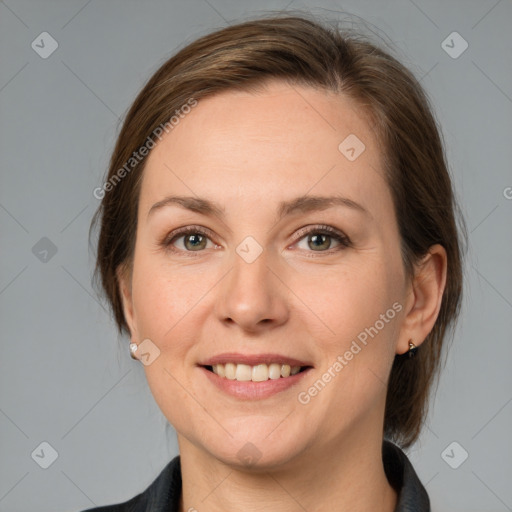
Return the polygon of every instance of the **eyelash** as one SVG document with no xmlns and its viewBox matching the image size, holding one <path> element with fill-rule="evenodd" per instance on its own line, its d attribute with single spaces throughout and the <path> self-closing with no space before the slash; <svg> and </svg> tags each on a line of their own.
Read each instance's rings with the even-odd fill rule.
<svg viewBox="0 0 512 512">
<path fill-rule="evenodd" d="M 310 234 L 319 234 L 327 235 L 339 243 L 337 247 L 323 251 L 306 251 L 313 253 L 308 257 L 317 257 L 316 252 L 318 255 L 327 254 L 332 254 L 336 252 L 352 246 L 351 240 L 343 233 L 327 225 L 314 225 L 316 226 L 301 228 L 298 232 L 299 235 L 293 243 L 294 245 Z M 161 244 L 164 248 L 174 253 L 185 253 L 194 257 L 194 253 L 200 253 L 205 251 L 184 251 L 180 249 L 173 248 L 173 244 L 177 239 L 190 234 L 199 234 L 211 239 L 212 232 L 200 226 L 188 226 L 174 231 L 165 237 Z"/>
</svg>

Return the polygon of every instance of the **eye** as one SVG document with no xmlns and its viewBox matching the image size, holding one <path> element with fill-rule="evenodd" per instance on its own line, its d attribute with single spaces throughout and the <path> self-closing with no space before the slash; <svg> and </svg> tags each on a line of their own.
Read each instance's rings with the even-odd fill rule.
<svg viewBox="0 0 512 512">
<path fill-rule="evenodd" d="M 301 249 L 317 252 L 332 252 L 342 250 L 347 247 L 351 246 L 350 240 L 346 235 L 330 226 L 323 225 L 321 226 L 316 226 L 303 228 L 298 231 L 299 241 L 297 245 Z"/>
<path fill-rule="evenodd" d="M 209 239 L 210 231 L 198 226 L 189 226 L 172 232 L 163 240 L 162 245 L 174 252 L 199 252 L 212 246 L 207 246 L 209 241 L 214 247 L 218 247 Z"/>
<path fill-rule="evenodd" d="M 302 228 L 297 233 L 298 242 L 294 243 L 301 249 L 310 252 L 330 253 L 338 251 L 351 246 L 351 242 L 349 238 L 341 232 L 331 226 L 323 225 Z M 200 226 L 188 226 L 176 230 L 170 233 L 161 243 L 166 249 L 176 253 L 182 252 L 186 253 L 199 252 L 209 248 L 215 248 L 220 247 L 211 240 L 212 235 L 210 231 Z"/>
</svg>

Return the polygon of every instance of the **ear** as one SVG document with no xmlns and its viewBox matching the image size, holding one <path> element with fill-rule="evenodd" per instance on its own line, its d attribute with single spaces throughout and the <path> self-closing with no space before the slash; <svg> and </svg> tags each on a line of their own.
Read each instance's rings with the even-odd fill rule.
<svg viewBox="0 0 512 512">
<path fill-rule="evenodd" d="M 438 316 L 446 283 L 447 267 L 447 258 L 446 251 L 443 246 L 436 244 L 430 248 L 428 254 L 415 267 L 415 274 L 409 286 L 405 315 L 401 328 L 400 335 L 397 346 L 397 353 L 402 354 L 408 352 L 410 339 L 417 346 L 421 345 L 432 329 Z"/>
<path fill-rule="evenodd" d="M 125 320 L 128 325 L 132 342 L 137 342 L 138 340 L 136 325 L 134 318 L 134 310 L 132 296 L 132 272 L 128 265 L 123 264 L 118 267 L 116 273 L 122 304 Z"/>
</svg>

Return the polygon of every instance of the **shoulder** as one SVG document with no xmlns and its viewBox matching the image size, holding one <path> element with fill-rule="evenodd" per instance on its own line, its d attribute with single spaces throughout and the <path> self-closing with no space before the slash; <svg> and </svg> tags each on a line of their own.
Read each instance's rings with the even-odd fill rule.
<svg viewBox="0 0 512 512">
<path fill-rule="evenodd" d="M 384 467 L 388 480 L 397 492 L 398 496 L 397 506 L 394 512 L 431 512 L 429 497 L 406 454 L 396 445 L 384 439 L 383 446 L 383 459 Z"/>
<path fill-rule="evenodd" d="M 170 512 L 177 511 L 181 493 L 181 476 L 180 457 L 176 455 L 163 469 L 157 477 L 144 491 L 127 501 L 120 503 L 102 506 L 85 510 L 81 512 Z"/>
</svg>

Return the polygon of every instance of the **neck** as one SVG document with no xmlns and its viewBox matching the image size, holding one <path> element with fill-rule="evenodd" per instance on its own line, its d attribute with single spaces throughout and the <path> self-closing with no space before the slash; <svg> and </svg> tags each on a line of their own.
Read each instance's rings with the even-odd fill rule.
<svg viewBox="0 0 512 512">
<path fill-rule="evenodd" d="M 277 512 L 335 510 L 355 512 L 367 512 L 377 510 L 384 512 L 394 512 L 398 496 L 386 478 L 382 458 L 382 439 L 374 436 L 372 442 L 353 439 L 346 437 L 342 440 L 336 439 L 323 445 L 322 450 L 306 451 L 283 466 L 261 471 L 244 471 L 226 464 L 188 442 L 178 434 L 182 477 L 182 495 L 180 503 L 180 512 L 229 512 L 243 510 L 249 512 L 272 510 Z"/>
</svg>

